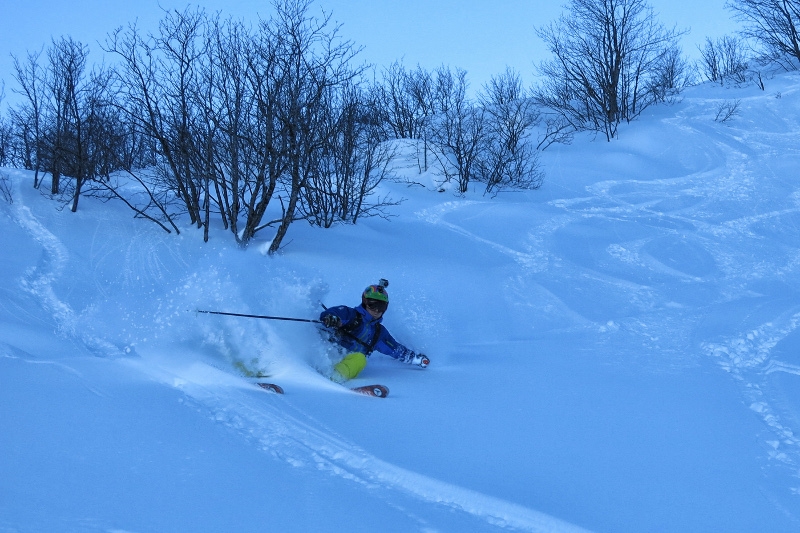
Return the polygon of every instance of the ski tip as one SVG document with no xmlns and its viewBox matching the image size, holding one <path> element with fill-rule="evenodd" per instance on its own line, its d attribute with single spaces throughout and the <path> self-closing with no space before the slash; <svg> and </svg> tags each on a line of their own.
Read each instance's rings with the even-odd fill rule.
<svg viewBox="0 0 800 533">
<path fill-rule="evenodd" d="M 267 391 L 279 394 L 284 394 L 283 388 L 276 384 L 260 382 L 256 384 L 263 389 L 267 390 Z"/>
<path fill-rule="evenodd" d="M 389 395 L 389 389 L 382 385 L 376 384 L 374 385 L 370 385 L 352 388 L 351 390 L 360 394 L 362 394 L 375 397 L 384 398 Z"/>
</svg>

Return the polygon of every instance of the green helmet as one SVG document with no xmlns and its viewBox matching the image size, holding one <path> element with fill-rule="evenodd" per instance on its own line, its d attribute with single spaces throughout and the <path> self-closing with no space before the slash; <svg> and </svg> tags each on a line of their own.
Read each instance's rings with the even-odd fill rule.
<svg viewBox="0 0 800 533">
<path fill-rule="evenodd" d="M 381 285 L 371 285 L 366 288 L 362 294 L 362 299 L 377 300 L 389 303 L 388 293 L 385 288 Z"/>
<path fill-rule="evenodd" d="M 377 284 L 368 286 L 362 293 L 362 305 L 379 311 L 384 312 L 388 306 L 389 301 L 388 292 L 385 290 L 389 283 L 382 280 Z"/>
</svg>

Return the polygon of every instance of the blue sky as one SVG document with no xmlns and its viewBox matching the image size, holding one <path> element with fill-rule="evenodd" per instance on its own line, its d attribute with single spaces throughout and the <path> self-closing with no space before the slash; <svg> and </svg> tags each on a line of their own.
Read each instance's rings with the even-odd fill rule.
<svg viewBox="0 0 800 533">
<path fill-rule="evenodd" d="M 342 35 L 364 48 L 360 57 L 365 61 L 379 65 L 387 65 L 400 58 L 408 67 L 418 64 L 431 69 L 443 64 L 466 69 L 473 88 L 478 88 L 508 65 L 520 72 L 526 82 L 533 82 L 533 65 L 548 56 L 534 29 L 556 19 L 562 10 L 563 1 L 503 0 L 316 0 L 314 9 L 326 9 L 341 26 Z M 13 84 L 11 53 L 21 57 L 49 43 L 51 38 L 68 35 L 90 46 L 91 57 L 99 58 L 101 53 L 97 43 L 116 27 L 137 20 L 142 28 L 155 28 L 162 15 L 161 7 L 182 8 L 188 3 L 171 0 L 138 0 L 134 2 L 99 0 L 76 0 L 72 2 L 57 0 L 28 0 L 4 6 L 0 29 L 0 79 L 5 81 L 7 101 Z M 696 45 L 703 42 L 706 36 L 716 37 L 733 32 L 736 27 L 724 5 L 726 0 L 651 0 L 650 4 L 659 13 L 662 24 L 692 30 L 684 39 L 684 51 L 696 56 Z M 253 19 L 270 13 L 271 3 L 267 0 L 205 0 L 193 4 L 244 19 Z"/>
</svg>

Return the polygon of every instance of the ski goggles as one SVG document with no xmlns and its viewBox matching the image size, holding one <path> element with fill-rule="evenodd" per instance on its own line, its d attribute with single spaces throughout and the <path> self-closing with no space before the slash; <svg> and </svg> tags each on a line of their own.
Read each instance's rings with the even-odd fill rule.
<svg viewBox="0 0 800 533">
<path fill-rule="evenodd" d="M 365 306 L 369 309 L 373 311 L 382 313 L 385 312 L 388 306 L 388 302 L 383 301 L 379 300 L 367 299 L 365 302 Z"/>
</svg>

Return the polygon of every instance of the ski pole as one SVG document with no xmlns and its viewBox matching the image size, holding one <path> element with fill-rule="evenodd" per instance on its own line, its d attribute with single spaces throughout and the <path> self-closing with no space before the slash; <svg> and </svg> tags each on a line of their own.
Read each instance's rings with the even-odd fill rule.
<svg viewBox="0 0 800 533">
<path fill-rule="evenodd" d="M 321 323 L 319 320 L 273 316 L 246 314 L 227 312 L 204 310 L 196 310 L 197 313 L 231 316 L 262 319 L 277 320 L 313 323 Z"/>
</svg>

